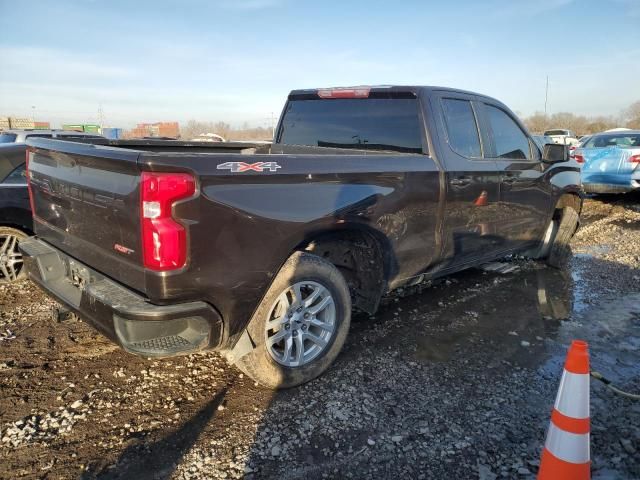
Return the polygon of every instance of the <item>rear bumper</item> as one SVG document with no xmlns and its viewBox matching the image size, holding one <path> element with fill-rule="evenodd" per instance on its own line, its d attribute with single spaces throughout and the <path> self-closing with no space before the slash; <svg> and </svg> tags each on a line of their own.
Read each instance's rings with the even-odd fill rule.
<svg viewBox="0 0 640 480">
<path fill-rule="evenodd" d="M 583 174 L 582 182 L 584 191 L 588 193 L 622 193 L 629 192 L 640 189 L 640 171 L 636 172 L 622 174 L 614 173 L 601 173 Z"/>
<path fill-rule="evenodd" d="M 69 308 L 113 341 L 131 353 L 151 357 L 164 357 L 190 353 L 218 346 L 222 337 L 222 319 L 215 309 L 205 302 L 193 302 L 168 305 L 153 305 L 143 297 L 95 271 L 39 239 L 32 237 L 19 244 L 24 256 L 24 265 L 30 278 L 52 297 Z"/>
</svg>

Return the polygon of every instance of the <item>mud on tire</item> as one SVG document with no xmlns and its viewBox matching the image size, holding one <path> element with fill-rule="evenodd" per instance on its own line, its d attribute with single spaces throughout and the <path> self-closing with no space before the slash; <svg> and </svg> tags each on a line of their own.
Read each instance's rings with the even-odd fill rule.
<svg viewBox="0 0 640 480">
<path fill-rule="evenodd" d="M 293 387 L 308 382 L 323 373 L 337 357 L 344 343 L 349 330 L 351 314 L 351 301 L 348 286 L 343 276 L 334 265 L 319 257 L 305 252 L 295 252 L 286 262 L 277 275 L 247 327 L 247 332 L 255 346 L 253 350 L 236 361 L 236 366 L 262 386 L 276 389 Z M 287 330 L 300 336 L 292 337 L 283 329 L 288 325 Z M 273 341 L 280 337 L 284 338 L 277 344 Z M 289 356 L 287 356 L 287 341 L 289 341 Z M 325 310 L 319 311 L 323 303 Z M 310 354 L 304 355 L 308 348 Z M 300 350 L 303 356 L 297 355 Z"/>
</svg>

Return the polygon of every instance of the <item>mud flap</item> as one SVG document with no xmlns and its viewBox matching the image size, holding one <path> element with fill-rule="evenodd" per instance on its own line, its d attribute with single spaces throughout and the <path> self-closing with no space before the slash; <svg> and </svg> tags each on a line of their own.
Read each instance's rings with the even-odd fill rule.
<svg viewBox="0 0 640 480">
<path fill-rule="evenodd" d="M 234 364 L 240 359 L 255 349 L 256 345 L 255 344 L 246 330 L 245 329 L 238 341 L 233 348 L 224 353 L 225 357 L 230 364 Z"/>
</svg>

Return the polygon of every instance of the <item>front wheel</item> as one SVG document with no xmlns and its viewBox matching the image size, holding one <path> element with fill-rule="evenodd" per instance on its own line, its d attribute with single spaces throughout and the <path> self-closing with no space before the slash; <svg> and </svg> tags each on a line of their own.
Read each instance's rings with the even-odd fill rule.
<svg viewBox="0 0 640 480">
<path fill-rule="evenodd" d="M 10 227 L 0 227 L 0 283 L 10 283 L 24 278 L 26 275 L 23 268 L 23 261 L 22 254 L 18 248 L 19 242 L 27 238 L 27 234 L 20 230 Z"/>
<path fill-rule="evenodd" d="M 556 268 L 563 268 L 568 262 L 572 255 L 570 241 L 578 227 L 579 221 L 579 214 L 571 207 L 563 207 L 561 216 L 557 225 L 557 231 L 554 236 L 546 259 L 547 264 Z"/>
<path fill-rule="evenodd" d="M 289 258 L 276 277 L 248 326 L 247 331 L 255 346 L 253 350 L 239 359 L 236 364 L 241 370 L 262 385 L 271 388 L 288 388 L 310 381 L 324 372 L 338 356 L 348 333 L 351 314 L 351 302 L 348 287 L 344 278 L 335 266 L 322 258 L 305 252 L 296 252 Z"/>
</svg>

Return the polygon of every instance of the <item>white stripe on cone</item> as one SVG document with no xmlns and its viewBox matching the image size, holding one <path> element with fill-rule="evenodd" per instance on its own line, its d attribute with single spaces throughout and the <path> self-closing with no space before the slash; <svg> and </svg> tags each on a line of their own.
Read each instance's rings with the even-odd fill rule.
<svg viewBox="0 0 640 480">
<path fill-rule="evenodd" d="M 556 457 L 567 462 L 575 464 L 582 464 L 590 461 L 589 434 L 575 434 L 564 431 L 557 427 L 551 421 L 545 444 L 545 448 Z"/>
<path fill-rule="evenodd" d="M 565 416 L 577 419 L 582 419 L 589 418 L 590 413 L 589 408 L 589 374 L 576 374 L 564 370 L 558 391 L 555 403 L 555 409 Z"/>
</svg>

